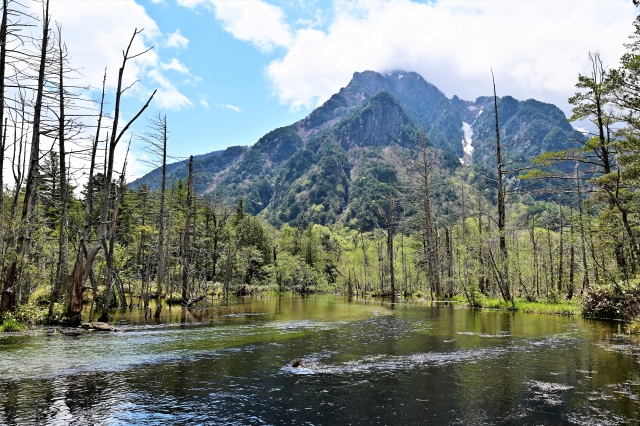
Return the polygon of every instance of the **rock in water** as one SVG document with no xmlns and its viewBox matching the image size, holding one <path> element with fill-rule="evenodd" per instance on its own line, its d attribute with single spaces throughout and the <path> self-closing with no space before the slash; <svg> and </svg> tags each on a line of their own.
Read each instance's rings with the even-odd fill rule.
<svg viewBox="0 0 640 426">
<path fill-rule="evenodd" d="M 296 358 L 294 358 L 291 362 L 291 367 L 296 368 L 303 367 L 304 365 L 302 361 Z"/>
<path fill-rule="evenodd" d="M 84 329 L 90 330 L 101 331 L 121 331 L 118 329 L 113 327 L 106 323 L 102 322 L 91 322 L 89 323 L 83 323 L 81 327 Z"/>
</svg>

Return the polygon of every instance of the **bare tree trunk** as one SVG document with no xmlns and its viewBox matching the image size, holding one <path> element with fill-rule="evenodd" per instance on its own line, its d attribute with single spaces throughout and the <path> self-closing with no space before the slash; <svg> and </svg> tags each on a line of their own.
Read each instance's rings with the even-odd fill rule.
<svg viewBox="0 0 640 426">
<path fill-rule="evenodd" d="M 0 144 L 0 255 L 4 256 L 5 250 L 5 225 L 4 227 L 5 218 L 4 209 L 5 211 L 4 196 L 5 195 L 4 188 L 3 174 L 4 166 L 4 160 L 6 148 L 7 128 L 7 120 L 5 117 L 4 121 L 3 132 Z M 3 271 L 4 262 L 2 261 L 0 264 L 0 271 Z"/>
<path fill-rule="evenodd" d="M 125 174 L 126 170 L 126 158 L 120 178 L 119 189 L 117 186 L 113 199 L 113 210 L 108 221 L 109 226 L 107 235 L 101 239 L 105 256 L 107 267 L 106 287 L 102 314 L 99 320 L 104 322 L 108 321 L 108 312 L 110 308 L 112 293 L 117 289 L 119 293 L 120 305 L 125 306 L 126 300 L 122 286 L 115 285 L 118 278 L 115 266 L 114 259 L 115 242 L 117 230 L 117 220 L 119 211 L 120 199 L 123 195 Z"/>
<path fill-rule="evenodd" d="M 582 263 L 583 265 L 583 277 L 581 293 L 589 289 L 589 275 L 587 259 L 586 240 L 583 218 L 583 211 L 581 189 L 579 172 L 578 165 L 576 163 L 575 170 L 577 189 L 578 201 L 579 219 L 581 238 Z"/>
<path fill-rule="evenodd" d="M 495 82 L 492 71 L 494 95 L 495 123 L 496 137 L 496 143 L 495 147 L 497 168 L 498 212 L 499 245 L 502 256 L 501 263 L 503 263 L 501 270 L 500 269 L 502 291 L 507 302 L 514 302 L 511 293 L 510 289 L 508 265 L 508 253 L 506 243 L 506 221 L 505 198 L 505 190 L 503 186 L 504 182 L 503 161 L 501 149 L 497 98 Z"/>
<path fill-rule="evenodd" d="M 562 208 L 560 205 L 560 221 L 559 250 L 559 254 L 558 277 L 558 283 L 557 288 L 559 293 L 563 291 L 563 285 L 564 263 L 564 238 L 563 229 L 564 225 Z"/>
<path fill-rule="evenodd" d="M 3 127 L 0 128 L 0 135 L 2 135 L 2 140 L 0 150 L 0 244 L 4 244 L 4 184 L 3 177 L 5 149 L 6 151 L 7 120 L 4 116 L 5 96 L 5 80 L 6 58 L 6 53 L 8 17 L 8 0 L 2 0 L 3 7 L 2 16 L 2 20 L 0 26 L 0 123 Z M 4 254 L 4 247 L 2 247 L 0 254 Z M 0 264 L 0 267 L 5 266 Z"/>
<path fill-rule="evenodd" d="M 87 187 L 84 225 L 79 246 L 76 264 L 74 267 L 74 276 L 76 280 L 73 287 L 75 292 L 79 291 L 82 287 L 84 283 L 84 263 L 81 256 L 88 260 L 88 254 L 87 241 L 90 237 L 94 207 L 93 209 L 94 178 L 97 152 L 103 114 L 105 92 L 106 78 L 107 74 L 105 69 L 99 113 L 95 136 L 92 147 L 89 173 Z M 97 298 L 97 286 L 93 270 L 89 275 L 91 282 L 93 301 L 95 302 Z M 82 269 L 82 274 L 78 273 L 78 269 Z M 81 281 L 76 281 L 79 276 Z M 81 312 L 73 312 L 78 315 Z"/>
<path fill-rule="evenodd" d="M 363 254 L 363 276 L 362 295 L 363 298 L 365 294 L 366 288 L 369 284 L 369 274 L 368 276 L 369 259 L 367 253 L 367 248 L 365 242 L 364 235 L 360 234 L 361 247 Z"/>
<path fill-rule="evenodd" d="M 386 232 L 387 254 L 389 263 L 390 279 L 391 297 L 394 298 L 396 294 L 395 289 L 395 279 L 394 256 L 394 236 L 393 223 L 388 223 Z"/>
<path fill-rule="evenodd" d="M 534 281 L 536 293 L 536 297 L 539 297 L 540 291 L 540 278 L 539 253 L 537 240 L 535 234 L 535 216 L 532 220 L 532 224 L 530 232 L 530 237 L 532 245 L 533 252 L 534 266 Z"/>
<path fill-rule="evenodd" d="M 193 189 L 193 156 L 190 156 L 189 165 L 189 172 L 187 186 L 187 193 L 184 236 L 183 238 L 182 257 L 182 301 L 186 304 L 188 303 L 191 295 L 191 291 L 189 278 L 190 272 L 190 242 L 191 224 Z"/>
<path fill-rule="evenodd" d="M 484 205 L 480 186 L 479 185 L 476 197 L 478 206 L 478 257 L 479 269 L 478 286 L 481 293 L 487 296 L 488 290 L 488 282 L 485 269 L 485 252 L 483 248 L 483 241 L 482 237 L 483 233 L 483 215 Z"/>
<path fill-rule="evenodd" d="M 573 296 L 574 292 L 575 270 L 575 252 L 574 229 L 573 222 L 574 218 L 573 213 L 573 206 L 571 203 L 570 218 L 571 223 L 570 228 L 570 245 L 569 276 L 568 289 L 566 299 L 571 300 Z"/>
<path fill-rule="evenodd" d="M 26 160 L 25 121 L 25 101 L 23 97 L 21 97 L 21 109 L 20 114 L 21 118 L 20 135 L 19 141 L 17 135 L 17 126 L 14 121 L 14 145 L 12 159 L 12 171 L 14 179 L 13 198 L 10 211 L 11 223 L 15 222 L 17 215 L 19 196 L 24 179 L 24 171 L 26 167 Z M 15 230 L 13 231 L 12 244 L 15 244 L 17 239 Z M 18 151 L 16 160 L 16 150 Z"/>
<path fill-rule="evenodd" d="M 58 301 L 64 280 L 68 273 L 67 267 L 68 247 L 68 193 L 66 161 L 65 132 L 66 127 L 65 108 L 64 67 L 64 52 L 62 42 L 61 28 L 58 26 L 59 74 L 59 90 L 58 135 L 60 166 L 59 168 L 60 190 L 60 207 L 61 213 L 59 239 L 58 259 L 56 270 L 56 278 L 49 307 L 49 318 L 53 316 L 54 303 Z"/>
<path fill-rule="evenodd" d="M 403 294 L 405 298 L 407 297 L 408 293 L 408 279 L 407 275 L 408 273 L 404 241 L 404 234 L 401 234 L 401 252 L 402 262 L 403 284 Z"/>
<path fill-rule="evenodd" d="M 41 42 L 41 47 L 37 86 L 36 93 L 36 100 L 34 110 L 31 149 L 22 214 L 22 220 L 25 227 L 19 239 L 19 245 L 18 250 L 21 254 L 23 259 L 29 251 L 31 240 L 33 212 L 35 208 L 37 188 L 37 178 L 39 171 L 40 147 L 40 126 L 46 66 L 50 19 L 49 14 L 49 0 L 46 0 L 43 21 L 43 34 Z M 11 269 L 19 272 L 7 276 L 4 291 L 12 290 L 20 273 L 17 268 L 17 259 L 12 262 Z M 8 307 L 13 310 L 17 308 L 16 297 L 12 298 L 13 305 Z M 5 303 L 0 303 L 3 308 L 9 305 Z M 6 39 L 2 46 L 6 48 Z"/>
<path fill-rule="evenodd" d="M 554 284 L 554 266 L 553 253 L 551 235 L 551 231 L 549 223 L 546 230 L 548 250 L 549 262 L 548 268 L 549 270 L 549 283 L 547 283 L 547 298 L 549 295 L 549 288 L 553 288 Z"/>
<path fill-rule="evenodd" d="M 433 223 L 432 211 L 430 199 L 430 176 L 431 172 L 428 157 L 426 142 L 426 134 L 421 131 L 422 145 L 422 157 L 419 166 L 419 172 L 421 177 L 422 195 L 422 204 L 424 219 L 424 229 L 427 255 L 428 271 L 432 291 L 437 299 L 442 293 L 440 282 L 440 269 L 437 238 Z"/>
<path fill-rule="evenodd" d="M 49 0 L 45 0 L 45 10 L 43 18 L 43 33 L 42 37 L 36 96 L 36 100 L 34 108 L 31 148 L 28 172 L 26 182 L 25 195 L 22 214 L 22 220 L 30 223 L 32 214 L 35 207 L 37 186 L 37 178 L 39 171 L 40 145 L 40 129 L 46 66 L 48 44 L 49 42 L 49 25 L 50 21 L 49 10 Z M 23 244 L 28 246 L 30 237 L 28 228 Z"/>
<path fill-rule="evenodd" d="M 447 294 L 448 298 L 452 298 L 454 294 L 453 275 L 453 238 L 452 229 L 446 226 L 445 227 L 445 236 L 447 260 Z"/>
<path fill-rule="evenodd" d="M 158 297 L 162 294 L 162 289 L 165 279 L 166 263 L 164 253 L 165 226 L 166 180 L 166 168 L 167 146 L 167 130 L 166 115 L 162 118 L 163 136 L 162 163 L 162 173 L 160 201 L 159 222 L 158 254 L 157 288 L 156 293 Z"/>
</svg>

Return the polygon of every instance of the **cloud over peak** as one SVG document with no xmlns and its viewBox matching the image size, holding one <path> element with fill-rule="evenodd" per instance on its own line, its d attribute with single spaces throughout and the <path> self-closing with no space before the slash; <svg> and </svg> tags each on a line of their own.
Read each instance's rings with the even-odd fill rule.
<svg viewBox="0 0 640 426">
<path fill-rule="evenodd" d="M 499 91 L 521 98 L 537 97 L 566 107 L 566 99 L 571 94 L 579 72 L 586 72 L 588 65 L 588 52 L 598 50 L 611 65 L 615 66 L 624 49 L 623 45 L 631 31 L 636 11 L 631 1 L 615 0 L 580 2 L 565 0 L 551 3 L 544 1 L 510 2 L 488 0 L 480 2 L 454 1 L 420 2 L 408 0 L 334 0 L 332 20 L 325 29 L 320 29 L 315 25 L 303 26 L 294 31 L 287 23 L 284 10 L 264 1 L 178 0 L 191 5 L 205 3 L 213 7 L 216 17 L 226 31 L 238 39 L 252 43 L 259 51 L 268 52 L 277 46 L 285 48 L 285 52 L 266 67 L 265 74 L 280 102 L 294 109 L 317 106 L 347 83 L 354 71 L 404 69 L 418 72 L 450 96 L 455 94 L 468 99 L 490 92 L 490 67 L 495 71 Z"/>
</svg>

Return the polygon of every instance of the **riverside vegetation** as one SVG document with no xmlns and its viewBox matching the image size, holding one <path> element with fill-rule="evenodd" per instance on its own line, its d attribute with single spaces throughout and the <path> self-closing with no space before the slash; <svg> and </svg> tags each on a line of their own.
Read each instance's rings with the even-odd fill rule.
<svg viewBox="0 0 640 426">
<path fill-rule="evenodd" d="M 235 147 L 167 165 L 170 136 L 168 119 L 161 113 L 149 116 L 146 130 L 135 135 L 157 160 L 157 169 L 129 185 L 125 180 L 126 168 L 114 169 L 116 145 L 128 143 L 131 125 L 145 114 L 155 92 L 123 123 L 120 105 L 136 101 L 124 97 L 123 73 L 130 60 L 145 52 L 130 52 L 137 30 L 124 54 L 108 128 L 104 120 L 105 90 L 98 101 L 87 103 L 83 88 L 73 86 L 73 73 L 59 27 L 52 29 L 46 0 L 43 17 L 27 16 L 18 3 L 4 0 L 0 36 L 0 151 L 0 239 L 3 330 L 14 331 L 32 323 L 80 323 L 83 305 L 89 305 L 106 321 L 111 308 L 140 304 L 146 310 L 151 299 L 159 299 L 154 315 L 159 315 L 165 302 L 196 308 L 210 296 L 246 295 L 264 292 L 339 293 L 360 297 L 420 298 L 461 301 L 469 306 L 632 320 L 640 316 L 640 216 L 638 194 L 640 183 L 640 18 L 619 69 L 606 69 L 598 54 L 591 54 L 592 71 L 578 77 L 570 121 L 591 120 L 593 133 L 575 132 L 559 108 L 533 100 L 522 102 L 495 94 L 470 101 L 449 99 L 415 73 L 356 73 L 352 82 L 302 121 L 269 133 L 251 147 Z M 18 46 L 17 15 L 41 25 L 42 37 Z M 84 183 L 80 189 L 71 184 L 78 162 L 83 162 Z M 2 180 L 11 170 L 12 184 Z"/>
</svg>

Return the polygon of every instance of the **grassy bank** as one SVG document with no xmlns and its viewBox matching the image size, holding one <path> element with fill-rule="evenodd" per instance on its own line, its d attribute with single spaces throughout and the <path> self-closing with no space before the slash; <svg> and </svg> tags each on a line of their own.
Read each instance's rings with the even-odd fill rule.
<svg viewBox="0 0 640 426">
<path fill-rule="evenodd" d="M 511 310 L 526 313 L 570 316 L 582 314 L 582 308 L 579 299 L 554 301 L 528 301 L 524 299 L 516 299 L 514 304 L 509 303 L 500 298 L 484 297 L 478 299 L 482 308 L 491 309 Z M 463 296 L 454 298 L 467 306 L 467 301 Z"/>
</svg>

